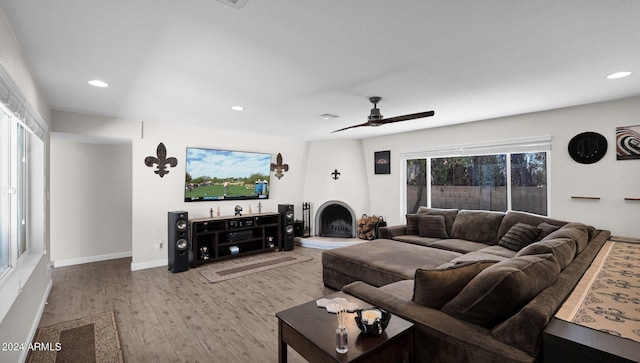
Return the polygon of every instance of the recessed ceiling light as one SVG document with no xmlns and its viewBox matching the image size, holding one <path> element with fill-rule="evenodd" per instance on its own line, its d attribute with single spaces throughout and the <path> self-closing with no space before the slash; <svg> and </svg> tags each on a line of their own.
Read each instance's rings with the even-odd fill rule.
<svg viewBox="0 0 640 363">
<path fill-rule="evenodd" d="M 103 88 L 109 87 L 109 84 L 103 81 L 99 80 L 91 80 L 87 82 L 93 86 Z"/>
<path fill-rule="evenodd" d="M 240 106 L 232 106 L 231 109 L 235 111 L 243 111 L 244 109 L 244 107 Z"/>
<path fill-rule="evenodd" d="M 609 79 L 617 79 L 626 77 L 632 74 L 632 72 L 628 71 L 620 71 L 622 72 L 617 72 L 610 74 L 605 78 Z"/>
</svg>

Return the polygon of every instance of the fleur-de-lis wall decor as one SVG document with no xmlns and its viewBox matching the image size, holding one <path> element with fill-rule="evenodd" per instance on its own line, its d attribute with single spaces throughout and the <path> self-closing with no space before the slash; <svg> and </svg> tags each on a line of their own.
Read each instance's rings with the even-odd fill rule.
<svg viewBox="0 0 640 363">
<path fill-rule="evenodd" d="M 167 153 L 165 145 L 162 143 L 160 143 L 157 148 L 156 152 L 158 157 L 147 156 L 144 161 L 147 167 L 151 167 L 155 164 L 157 164 L 157 169 L 153 172 L 161 177 L 168 173 L 167 166 L 174 167 L 179 163 L 175 157 L 171 157 L 167 158 Z"/>
<path fill-rule="evenodd" d="M 283 171 L 286 172 L 290 169 L 289 168 L 288 164 L 283 164 L 282 156 L 279 152 L 276 158 L 276 163 L 271 163 L 271 171 L 276 171 L 275 176 L 279 179 L 284 176 Z"/>
<path fill-rule="evenodd" d="M 335 169 L 334 172 L 331 173 L 333 179 L 335 180 L 339 179 L 339 177 L 341 173 L 336 170 L 338 169 Z"/>
</svg>

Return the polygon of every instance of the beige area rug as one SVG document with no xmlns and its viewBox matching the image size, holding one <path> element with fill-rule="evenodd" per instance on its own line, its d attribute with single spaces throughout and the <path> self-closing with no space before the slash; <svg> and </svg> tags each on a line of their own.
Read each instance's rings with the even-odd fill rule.
<svg viewBox="0 0 640 363">
<path fill-rule="evenodd" d="M 103 313 L 45 327 L 38 328 L 27 359 L 27 363 L 55 362 L 59 363 L 66 362 L 94 362 L 99 363 L 124 362 L 114 311 Z"/>
<path fill-rule="evenodd" d="M 211 283 L 215 283 L 238 277 L 244 276 L 263 271 L 290 265 L 310 260 L 313 258 L 300 255 L 293 252 L 277 252 L 255 258 L 235 260 L 230 260 L 216 263 L 216 262 L 198 267 L 197 270 Z"/>
<path fill-rule="evenodd" d="M 611 238 L 603 247 L 572 293 L 555 316 L 560 319 L 617 336 L 640 342 L 640 243 L 634 243 L 631 239 Z"/>
</svg>

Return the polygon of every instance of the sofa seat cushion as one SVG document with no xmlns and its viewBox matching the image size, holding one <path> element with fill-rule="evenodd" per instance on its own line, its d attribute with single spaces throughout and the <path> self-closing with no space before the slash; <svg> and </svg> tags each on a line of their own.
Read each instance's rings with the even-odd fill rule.
<svg viewBox="0 0 640 363">
<path fill-rule="evenodd" d="M 534 255 L 550 253 L 553 254 L 558 261 L 561 269 L 562 270 L 572 262 L 576 254 L 576 244 L 572 239 L 566 238 L 557 238 L 553 239 L 548 239 L 531 244 L 518 252 L 516 256 Z"/>
<path fill-rule="evenodd" d="M 560 274 L 560 265 L 552 254 L 546 254 L 515 257 L 499 262 L 481 272 L 465 286 L 462 291 L 441 309 L 445 313 L 463 320 L 489 328 L 495 325 L 527 303 L 540 292 L 555 282 Z"/>
<path fill-rule="evenodd" d="M 478 210 L 460 210 L 457 214 L 450 234 L 450 238 L 461 239 L 493 245 L 497 243 L 497 234 L 502 220 L 505 214 L 501 212 Z"/>
<path fill-rule="evenodd" d="M 518 251 L 534 242 L 541 231 L 541 229 L 525 223 L 519 222 L 510 228 L 508 232 L 499 240 L 498 245 L 505 247 L 514 251 Z"/>
<path fill-rule="evenodd" d="M 515 257 L 517 253 L 517 252 L 499 245 L 492 245 L 494 246 L 489 246 L 477 251 L 482 253 L 499 256 L 507 258 Z"/>
<path fill-rule="evenodd" d="M 442 240 L 439 238 L 423 237 L 416 235 L 398 235 L 400 236 L 395 236 L 394 235 L 393 240 L 424 246 L 429 246 L 433 243 Z"/>
<path fill-rule="evenodd" d="M 541 241 L 554 239 L 559 238 L 569 238 L 576 242 L 576 254 L 579 254 L 586 246 L 590 238 L 589 233 L 588 227 L 586 225 L 579 223 L 568 223 L 561 228 L 551 233 L 541 240 Z"/>
<path fill-rule="evenodd" d="M 413 279 L 417 268 L 434 268 L 462 254 L 443 250 L 390 240 L 379 239 L 373 241 L 336 249 L 323 251 L 322 255 L 323 275 L 323 280 L 326 285 L 340 289 L 344 284 L 359 280 L 375 286 L 381 286 L 401 280 Z"/>
<path fill-rule="evenodd" d="M 435 215 L 419 214 L 417 218 L 418 220 L 418 235 L 422 237 L 441 238 L 449 238 L 446 228 L 444 216 L 440 215 Z"/>
<path fill-rule="evenodd" d="M 458 239 L 442 239 L 440 240 L 431 242 L 429 245 L 431 247 L 438 248 L 461 253 L 467 253 L 477 251 L 488 246 L 483 243 L 476 242 L 468 240 Z"/>
<path fill-rule="evenodd" d="M 444 269 L 417 269 L 415 273 L 414 286 L 412 300 L 417 303 L 435 309 L 440 309 L 453 298 L 481 271 L 495 263 L 496 262 L 474 262 L 472 263 L 460 264 Z"/>
</svg>

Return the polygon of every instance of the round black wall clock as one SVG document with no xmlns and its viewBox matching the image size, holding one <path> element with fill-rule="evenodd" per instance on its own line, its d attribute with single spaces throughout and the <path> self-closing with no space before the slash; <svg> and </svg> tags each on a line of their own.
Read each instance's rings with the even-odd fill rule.
<svg viewBox="0 0 640 363">
<path fill-rule="evenodd" d="M 592 164 L 602 159 L 606 153 L 608 144 L 606 138 L 601 134 L 593 132 L 584 132 L 573 137 L 568 144 L 568 150 L 571 157 L 576 162 L 584 164 Z"/>
</svg>

